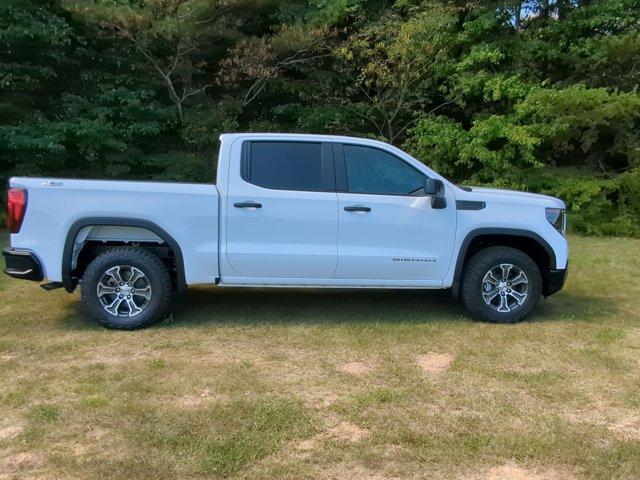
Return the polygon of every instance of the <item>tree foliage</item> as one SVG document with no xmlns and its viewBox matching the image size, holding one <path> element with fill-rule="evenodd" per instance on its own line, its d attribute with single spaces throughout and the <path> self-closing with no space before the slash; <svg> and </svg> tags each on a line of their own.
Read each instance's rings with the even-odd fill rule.
<svg viewBox="0 0 640 480">
<path fill-rule="evenodd" d="M 0 170 L 3 176 L 22 175 L 156 179 L 208 182 L 214 179 L 217 138 L 224 131 L 285 131 L 345 134 L 380 138 L 402 147 L 427 164 L 457 182 L 540 191 L 565 198 L 570 208 L 573 228 L 584 233 L 640 235 L 640 0 L 524 0 L 464 2 L 445 0 L 0 0 Z"/>
</svg>

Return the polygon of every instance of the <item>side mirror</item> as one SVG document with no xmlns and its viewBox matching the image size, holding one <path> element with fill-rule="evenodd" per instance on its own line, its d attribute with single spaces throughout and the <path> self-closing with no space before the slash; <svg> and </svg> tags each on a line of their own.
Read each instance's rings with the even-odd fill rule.
<svg viewBox="0 0 640 480">
<path fill-rule="evenodd" d="M 431 205 L 433 209 L 442 209 L 446 208 L 446 199 L 444 195 L 444 185 L 441 180 L 429 178 L 425 178 L 424 187 L 424 191 L 426 196 L 431 196 Z"/>
<path fill-rule="evenodd" d="M 425 178 L 424 185 L 424 191 L 425 195 L 431 196 L 436 195 L 439 193 L 439 188 L 442 183 L 441 181 L 435 179 L 429 178 Z"/>
</svg>

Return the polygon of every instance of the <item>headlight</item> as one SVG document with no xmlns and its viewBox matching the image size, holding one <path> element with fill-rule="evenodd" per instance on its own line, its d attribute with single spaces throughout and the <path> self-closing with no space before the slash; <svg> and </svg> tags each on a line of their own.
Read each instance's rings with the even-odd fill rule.
<svg viewBox="0 0 640 480">
<path fill-rule="evenodd" d="M 545 211 L 546 215 L 546 219 L 564 236 L 566 235 L 566 230 L 567 224 L 566 213 L 565 209 L 553 208 L 546 208 Z"/>
</svg>

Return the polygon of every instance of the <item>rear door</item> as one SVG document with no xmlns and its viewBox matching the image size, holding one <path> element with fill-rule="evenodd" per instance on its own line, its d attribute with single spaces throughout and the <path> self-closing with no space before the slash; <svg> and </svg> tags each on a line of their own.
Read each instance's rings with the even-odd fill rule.
<svg viewBox="0 0 640 480">
<path fill-rule="evenodd" d="M 263 283 L 267 278 L 290 279 L 329 279 L 333 277 L 337 261 L 337 234 L 338 222 L 337 199 L 331 144 L 322 142 L 277 140 L 261 141 L 243 141 L 240 172 L 229 172 L 229 190 L 226 207 L 226 259 L 237 276 L 233 283 Z"/>
<path fill-rule="evenodd" d="M 422 286 L 439 286 L 444 278 L 452 257 L 456 222 L 455 202 L 450 192 L 446 193 L 447 206 L 443 209 L 434 209 L 431 205 L 431 197 L 426 196 L 423 189 L 425 174 L 403 159 L 383 149 L 362 145 L 336 144 L 335 149 L 339 212 L 338 263 L 335 279 L 367 279 L 367 284 Z"/>
</svg>

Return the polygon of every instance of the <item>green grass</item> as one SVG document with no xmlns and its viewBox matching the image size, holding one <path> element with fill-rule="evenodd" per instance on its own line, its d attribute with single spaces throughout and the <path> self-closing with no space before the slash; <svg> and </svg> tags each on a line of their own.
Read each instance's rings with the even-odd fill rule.
<svg viewBox="0 0 640 480">
<path fill-rule="evenodd" d="M 174 478 L 477 478 L 520 475 L 524 478 L 640 479 L 640 240 L 571 237 L 571 269 L 566 289 L 538 305 L 531 320 L 515 325 L 475 324 L 445 292 L 405 291 L 262 290 L 191 288 L 167 322 L 145 330 L 132 332 L 107 331 L 94 324 L 81 306 L 78 294 L 68 295 L 61 291 L 45 292 L 32 283 L 0 278 L 0 478 Z M 452 362 L 438 374 L 427 374 L 416 364 L 416 357 L 431 352 L 452 355 Z M 359 361 L 363 371 L 353 373 L 342 366 Z"/>
</svg>

